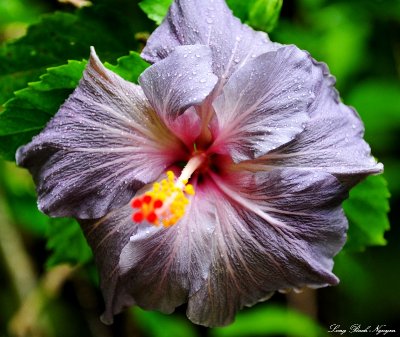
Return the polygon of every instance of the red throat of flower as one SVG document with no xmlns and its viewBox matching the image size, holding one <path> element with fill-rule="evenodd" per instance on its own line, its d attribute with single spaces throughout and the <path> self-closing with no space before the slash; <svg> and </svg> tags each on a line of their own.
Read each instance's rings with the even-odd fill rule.
<svg viewBox="0 0 400 337">
<path fill-rule="evenodd" d="M 188 182 L 192 174 L 202 165 L 206 158 L 205 154 L 197 154 L 190 159 L 182 171 L 178 179 L 172 171 L 166 171 L 167 178 L 153 184 L 153 188 L 149 191 L 140 196 L 134 198 L 131 203 L 132 208 L 135 210 L 132 216 L 132 220 L 137 223 L 145 221 L 149 223 L 157 226 L 161 224 L 167 227 L 174 225 L 185 213 L 186 208 L 189 203 L 189 197 L 195 194 L 194 187 Z"/>
</svg>

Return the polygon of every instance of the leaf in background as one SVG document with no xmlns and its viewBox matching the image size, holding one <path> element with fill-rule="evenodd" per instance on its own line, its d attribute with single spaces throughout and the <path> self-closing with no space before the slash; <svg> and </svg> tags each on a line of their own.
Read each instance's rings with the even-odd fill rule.
<svg viewBox="0 0 400 337">
<path fill-rule="evenodd" d="M 54 218 L 50 220 L 48 232 L 47 248 L 51 250 L 51 254 L 46 263 L 47 267 L 51 267 L 61 263 L 82 264 L 89 262 L 92 258 L 92 252 L 83 234 L 79 225 L 75 220 L 68 218 Z"/>
<path fill-rule="evenodd" d="M 240 0 L 227 0 L 227 4 L 232 10 L 235 16 L 241 19 L 241 21 L 251 25 L 253 28 L 269 32 L 276 26 L 279 16 L 283 0 L 250 0 L 246 1 Z M 165 17 L 172 2 L 172 0 L 144 0 L 139 3 L 140 8 L 146 13 L 148 17 L 159 25 Z"/>
<path fill-rule="evenodd" d="M 38 16 L 45 11 L 49 11 L 49 3 L 41 3 L 37 2 L 33 3 L 29 0 L 19 0 L 17 1 L 0 1 L 0 42 L 3 40 L 20 37 L 25 33 L 28 25 L 36 21 Z"/>
<path fill-rule="evenodd" d="M 41 18 L 40 22 L 29 27 L 27 34 L 19 40 L 0 46 L 0 81 L 2 85 L 0 89 L 0 105 L 10 98 L 13 92 L 26 86 L 27 83 L 36 79 L 50 67 L 65 64 L 67 60 L 79 60 L 87 57 L 90 46 L 94 46 L 104 61 L 115 61 L 118 56 L 126 54 L 128 50 L 139 49 L 140 43 L 135 40 L 135 34 L 151 28 L 151 23 L 141 14 L 136 1 L 118 1 L 107 6 L 105 0 L 95 2 L 93 6 L 77 10 L 75 14 L 59 12 L 45 15 Z"/>
<path fill-rule="evenodd" d="M 326 335 L 325 330 L 309 317 L 296 311 L 281 306 L 271 305 L 254 308 L 238 314 L 234 323 L 229 326 L 221 328 L 215 328 L 211 330 L 211 337 L 236 337 L 259 336 L 268 336 L 285 335 L 302 337 L 306 336 L 310 337 Z"/>
<path fill-rule="evenodd" d="M 283 0 L 257 0 L 250 8 L 249 14 L 249 18 L 247 23 L 255 28 L 268 32 L 272 31 L 275 27 L 278 21 Z"/>
<path fill-rule="evenodd" d="M 28 87 L 16 92 L 14 97 L 5 104 L 5 110 L 0 116 L 0 153 L 6 160 L 14 160 L 15 156 L 15 152 L 18 147 L 30 141 L 33 136 L 39 133 L 69 95 L 77 85 L 84 69 L 85 62 L 71 61 L 66 65 L 49 69 L 45 75 L 41 76 L 41 81 L 30 83 Z"/>
<path fill-rule="evenodd" d="M 386 241 L 383 234 L 390 228 L 389 222 L 387 216 L 389 209 L 389 198 L 390 194 L 387 185 L 386 180 L 381 176 L 370 176 L 357 186 L 350 191 L 350 198 L 344 202 L 343 206 L 349 222 L 348 238 L 344 249 L 350 251 L 364 250 L 366 246 L 375 245 L 385 245 Z"/>
<path fill-rule="evenodd" d="M 144 0 L 139 3 L 140 8 L 144 11 L 151 20 L 155 21 L 157 25 L 160 25 L 166 14 L 172 2 L 172 0 Z"/>
<path fill-rule="evenodd" d="M 230 9 L 232 10 L 234 15 L 239 18 L 242 22 L 246 22 L 249 18 L 249 14 L 251 6 L 253 6 L 257 0 L 250 0 L 246 1 L 238 0 L 228 0 L 226 1 Z"/>
<path fill-rule="evenodd" d="M 377 79 L 371 79 L 367 81 L 359 83 L 346 97 L 345 102 L 355 107 L 359 113 L 365 125 L 365 137 L 373 149 L 384 153 L 390 149 L 394 150 L 398 148 L 398 131 L 400 128 L 400 85 L 398 81 L 384 81 Z"/>
<path fill-rule="evenodd" d="M 137 83 L 139 75 L 150 65 L 142 59 L 138 53 L 134 52 L 130 52 L 129 56 L 125 56 L 118 58 L 118 62 L 116 66 L 110 64 L 106 62 L 105 65 L 107 68 L 116 73 L 126 80 L 135 83 Z"/>
<path fill-rule="evenodd" d="M 337 77 L 337 86 L 341 91 L 349 83 L 349 78 L 361 70 L 368 67 L 368 38 L 371 31 L 371 26 L 369 22 L 364 19 L 364 9 L 362 5 L 355 13 L 353 5 L 347 2 L 329 3 L 317 1 L 314 6 L 302 11 L 299 18 L 295 18 L 294 22 L 286 20 L 281 20 L 278 27 L 273 31 L 271 39 L 280 43 L 295 44 L 301 48 L 309 51 L 316 60 L 326 62 L 328 65 L 332 74 Z"/>
<path fill-rule="evenodd" d="M 86 61 L 69 61 L 68 64 L 48 69 L 47 73 L 41 76 L 41 81 L 30 83 L 28 87 L 15 93 L 15 97 L 6 103 L 5 110 L 0 116 L 0 153 L 6 160 L 14 160 L 15 152 L 18 147 L 30 141 L 32 137 L 40 132 L 49 120 L 58 110 L 60 106 L 71 93 L 78 83 L 82 75 Z M 136 82 L 139 75 L 148 65 L 137 53 L 131 51 L 130 55 L 119 58 L 117 66 L 106 64 L 106 66 L 128 80 Z"/>
<path fill-rule="evenodd" d="M 137 307 L 133 307 L 132 312 L 134 316 L 135 322 L 138 326 L 145 334 L 146 336 L 157 337 L 194 337 L 198 336 L 195 327 L 187 320 L 175 314 L 169 316 L 153 311 L 145 311 Z"/>
<path fill-rule="evenodd" d="M 44 238 L 48 229 L 48 217 L 39 211 L 36 204 L 36 195 L 34 191 L 34 185 L 31 176 L 27 170 L 18 167 L 13 163 L 0 160 L 0 192 L 4 195 L 4 200 L 7 205 L 7 210 L 12 217 L 14 223 L 35 236 L 36 237 Z"/>
</svg>

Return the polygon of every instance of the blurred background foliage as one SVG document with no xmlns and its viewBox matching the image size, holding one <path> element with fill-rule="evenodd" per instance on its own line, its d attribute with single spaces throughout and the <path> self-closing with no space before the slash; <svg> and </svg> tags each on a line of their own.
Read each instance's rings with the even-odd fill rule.
<svg viewBox="0 0 400 337">
<path fill-rule="evenodd" d="M 143 336 L 147 337 L 236 336 L 325 336 L 333 323 L 348 329 L 353 324 L 364 326 L 384 325 L 399 332 L 400 292 L 397 287 L 400 276 L 399 260 L 400 234 L 398 201 L 400 197 L 400 159 L 398 146 L 400 139 L 400 0 L 283 0 L 228 0 L 229 4 L 237 16 L 253 26 L 270 32 L 271 39 L 283 43 L 293 43 L 310 52 L 317 60 L 326 62 L 337 79 L 337 86 L 345 103 L 356 107 L 366 126 L 365 138 L 371 146 L 374 155 L 385 164 L 385 176 L 392 196 L 389 216 L 392 230 L 382 234 L 388 226 L 384 213 L 388 206 L 382 197 L 384 180 L 367 180 L 368 189 L 352 191 L 352 200 L 369 200 L 360 210 L 355 203 L 345 205 L 353 228 L 359 228 L 356 237 L 373 246 L 366 247 L 356 240 L 335 258 L 335 271 L 341 280 L 340 286 L 295 294 L 277 294 L 267 302 L 242 311 L 234 324 L 225 328 L 209 329 L 192 325 L 184 316 L 185 307 L 170 316 L 133 308 L 118 316 L 112 327 L 102 325 L 98 319 L 104 306 L 97 287 L 98 281 L 91 253 L 77 224 L 69 219 L 50 220 L 37 210 L 33 181 L 27 172 L 16 167 L 12 160 L 16 138 L 22 143 L 31 137 L 44 122 L 33 119 L 23 134 L 15 133 L 17 122 L 7 117 L 8 111 L 52 111 L 72 90 L 80 76 L 90 45 L 95 45 L 102 60 L 110 62 L 109 67 L 122 76 L 136 78 L 128 70 L 132 65 L 141 70 L 145 67 L 131 51 L 140 51 L 148 35 L 160 21 L 170 0 L 146 0 L 139 6 L 136 0 L 94 0 L 92 6 L 78 10 L 77 6 L 85 3 L 78 0 L 62 3 L 55 0 L 0 0 L 0 111 L 5 111 L 0 125 L 8 134 L 0 133 L 0 153 L 10 161 L 0 160 L 0 336 L 64 337 L 75 336 Z M 18 92 L 13 101 L 3 104 L 13 97 L 13 92 L 25 88 L 28 82 L 38 81 L 48 67 L 55 67 L 37 84 Z M 45 96 L 51 97 L 46 102 L 40 101 Z M 67 65 L 66 60 L 77 60 Z"/>
</svg>

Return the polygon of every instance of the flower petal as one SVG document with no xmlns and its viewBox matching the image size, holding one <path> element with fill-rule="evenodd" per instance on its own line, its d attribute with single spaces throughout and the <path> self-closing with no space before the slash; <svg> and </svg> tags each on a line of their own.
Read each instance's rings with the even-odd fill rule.
<svg viewBox="0 0 400 337">
<path fill-rule="evenodd" d="M 234 73 L 223 89 L 222 93 L 213 104 L 218 120 L 218 130 L 214 144 L 215 148 L 223 147 L 227 148 L 235 162 L 258 157 L 294 139 L 296 135 L 303 131 L 305 122 L 309 119 L 308 109 L 313 97 L 312 89 L 314 84 L 311 77 L 312 71 L 312 62 L 310 56 L 294 46 L 285 46 L 276 51 L 263 54 L 249 62 L 243 67 Z"/>
<path fill-rule="evenodd" d="M 364 128 L 362 122 L 356 111 L 340 102 L 337 92 L 334 88 L 335 79 L 330 75 L 326 64 L 314 62 L 313 77 L 317 79 L 315 91 L 317 96 L 310 109 L 311 118 L 308 122 L 303 133 L 299 134 L 296 140 L 260 158 L 255 162 L 263 164 L 257 167 L 251 164 L 256 169 L 270 169 L 274 167 L 290 167 L 308 169 L 319 169 L 333 174 L 351 186 L 369 174 L 382 172 L 384 166 L 377 162 L 371 155 L 369 145 L 363 140 Z"/>
<path fill-rule="evenodd" d="M 28 144 L 20 148 L 17 153 L 17 163 L 29 169 L 35 179 L 37 186 L 39 209 L 52 216 L 71 216 L 79 218 L 99 218 L 114 208 L 126 204 L 143 184 L 156 179 L 160 174 L 180 153 L 180 143 L 176 137 L 171 134 L 149 105 L 140 87 L 124 80 L 104 67 L 92 49 L 90 60 L 79 85 L 42 132 Z"/>
<path fill-rule="evenodd" d="M 107 324 L 113 323 L 113 314 L 108 311 L 108 308 L 114 308 L 115 312 L 120 312 L 125 308 L 134 304 L 134 299 L 129 294 L 115 298 L 115 293 L 122 290 L 118 284 L 120 273 L 118 264 L 121 252 L 124 246 L 129 243 L 130 237 L 136 233 L 139 226 L 131 221 L 132 207 L 128 204 L 119 209 L 115 209 L 105 216 L 99 219 L 78 220 L 84 232 L 86 238 L 93 251 L 96 264 L 98 268 L 100 276 L 100 287 L 102 291 L 106 307 L 106 312 L 102 317 L 102 321 Z"/>
<path fill-rule="evenodd" d="M 295 170 L 275 170 L 252 175 L 248 174 L 235 181 L 242 185 L 236 187 L 240 192 L 234 190 L 215 178 L 225 197 L 214 196 L 217 213 L 217 222 L 212 242 L 213 258 L 208 279 L 200 290 L 190 297 L 188 305 L 188 316 L 193 322 L 208 326 L 217 326 L 229 324 L 234 318 L 235 313 L 244 306 L 250 306 L 269 297 L 276 290 L 290 288 L 319 287 L 337 283 L 338 279 L 331 273 L 333 263 L 332 258 L 344 244 L 347 221 L 341 209 L 340 204 L 345 194 L 344 189 L 335 177 L 329 174 L 320 172 L 314 173 Z"/>
<path fill-rule="evenodd" d="M 105 241 L 106 233 L 93 233 L 94 242 L 89 239 L 99 262 L 102 278 L 102 287 L 107 307 L 104 317 L 106 321 L 112 320 L 112 316 L 133 302 L 146 309 L 154 309 L 167 313 L 173 312 L 176 307 L 186 302 L 188 297 L 199 289 L 208 275 L 210 260 L 210 244 L 215 222 L 214 213 L 214 207 L 206 202 L 202 202 L 198 197 L 194 196 L 185 216 L 175 225 L 168 228 L 156 226 L 144 223 L 132 235 L 129 243 L 124 236 L 125 248 L 121 246 L 120 241 L 114 250 L 116 256 L 120 253 L 119 265 L 115 265 L 115 258 L 107 255 L 107 248 L 115 244 L 111 241 Z M 115 227 L 114 232 L 121 232 L 118 228 L 127 228 L 132 221 L 125 213 L 123 218 L 112 215 L 105 218 L 104 225 L 110 228 Z M 118 270 L 119 275 L 117 281 L 110 279 L 109 274 L 113 269 Z M 99 241 L 104 241 L 103 249 L 97 249 Z"/>
<path fill-rule="evenodd" d="M 165 59 L 153 65 L 144 71 L 140 77 L 139 82 L 146 96 L 156 111 L 166 123 L 170 123 L 183 113 L 188 107 L 202 103 L 212 90 L 217 82 L 216 76 L 212 73 L 211 66 L 211 52 L 208 46 L 194 45 L 192 46 L 180 46 Z"/>
<path fill-rule="evenodd" d="M 237 69 L 243 65 L 250 59 L 268 51 L 275 49 L 278 45 L 271 42 L 265 33 L 254 31 L 249 27 L 233 16 L 231 11 L 223 0 L 176 0 L 172 4 L 165 20 L 151 35 L 141 56 L 148 61 L 154 63 L 166 57 L 179 45 L 201 44 L 211 46 L 213 58 L 213 72 L 224 81 Z"/>
</svg>

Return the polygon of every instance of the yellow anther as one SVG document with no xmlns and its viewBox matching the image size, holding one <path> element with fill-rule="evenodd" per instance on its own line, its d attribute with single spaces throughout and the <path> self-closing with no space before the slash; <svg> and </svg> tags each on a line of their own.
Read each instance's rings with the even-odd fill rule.
<svg viewBox="0 0 400 337">
<path fill-rule="evenodd" d="M 190 195 L 194 195 L 195 193 L 195 191 L 193 185 L 189 184 L 188 183 L 185 187 L 185 192 Z"/>
<path fill-rule="evenodd" d="M 169 182 L 173 182 L 175 177 L 174 173 L 171 171 L 167 171 L 167 177 Z"/>
<path fill-rule="evenodd" d="M 133 214 L 133 220 L 136 222 L 146 221 L 155 225 L 159 225 L 161 223 L 166 227 L 172 226 L 184 216 L 187 204 L 189 204 L 188 195 L 194 195 L 194 189 L 192 185 L 188 184 L 188 179 L 176 179 L 175 174 L 171 171 L 166 172 L 167 177 L 160 182 L 153 183 L 153 188 L 142 196 L 133 199 L 131 207 L 139 209 Z"/>
</svg>

